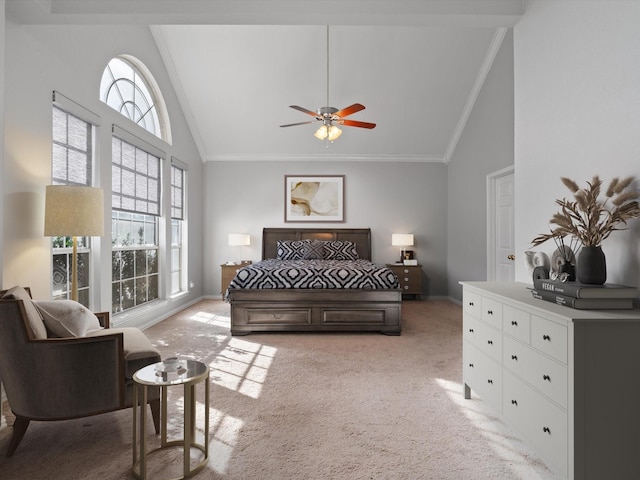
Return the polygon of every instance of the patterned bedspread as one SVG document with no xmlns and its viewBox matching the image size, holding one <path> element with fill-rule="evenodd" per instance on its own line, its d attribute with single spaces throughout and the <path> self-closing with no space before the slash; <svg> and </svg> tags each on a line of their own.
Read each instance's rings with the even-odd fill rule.
<svg viewBox="0 0 640 480">
<path fill-rule="evenodd" d="M 242 268 L 231 282 L 225 296 L 227 301 L 231 289 L 291 289 L 399 289 L 399 283 L 395 274 L 387 267 L 375 264 L 367 260 L 287 260 L 267 259 Z"/>
</svg>

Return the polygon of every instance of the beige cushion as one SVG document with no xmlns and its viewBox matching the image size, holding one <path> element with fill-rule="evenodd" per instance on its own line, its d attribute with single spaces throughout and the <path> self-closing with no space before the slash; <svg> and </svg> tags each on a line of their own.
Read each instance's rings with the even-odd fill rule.
<svg viewBox="0 0 640 480">
<path fill-rule="evenodd" d="M 29 294 L 22 286 L 15 286 L 6 291 L 2 298 L 5 299 L 15 299 L 23 301 L 27 317 L 27 322 L 31 329 L 34 338 L 39 339 L 47 338 L 47 333 L 43 319 L 36 307 L 35 307 Z"/>
<path fill-rule="evenodd" d="M 87 335 L 91 337 L 121 333 L 123 334 L 123 342 L 125 362 L 125 377 L 132 378 L 134 373 L 141 368 L 152 363 L 160 362 L 161 358 L 159 352 L 140 329 L 132 327 L 124 327 L 122 328 L 111 328 L 92 332 Z"/>
<path fill-rule="evenodd" d="M 102 328 L 97 317 L 88 309 L 84 305 L 72 300 L 54 300 L 52 301 L 35 301 L 34 303 L 40 313 L 47 328 L 53 336 L 62 337 L 81 337 L 85 336 L 91 332 Z"/>
</svg>

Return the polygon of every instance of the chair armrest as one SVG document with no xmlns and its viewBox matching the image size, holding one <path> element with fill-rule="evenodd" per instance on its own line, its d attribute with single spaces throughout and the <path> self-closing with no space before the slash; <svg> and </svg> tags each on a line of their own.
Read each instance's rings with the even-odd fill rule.
<svg viewBox="0 0 640 480">
<path fill-rule="evenodd" d="M 94 314 L 98 319 L 101 326 L 102 327 L 106 329 L 110 328 L 110 312 L 106 311 L 104 312 L 94 312 Z"/>
<path fill-rule="evenodd" d="M 8 397 L 15 414 L 35 419 L 56 419 L 80 417 L 112 410 L 123 408 L 125 403 L 124 355 L 122 332 L 96 337 L 61 338 L 29 340 L 26 344 L 23 358 L 27 362 L 20 372 L 3 372 Z M 12 395 L 18 392 L 20 399 L 12 402 Z M 15 383 L 19 381 L 20 387 L 12 388 Z"/>
</svg>

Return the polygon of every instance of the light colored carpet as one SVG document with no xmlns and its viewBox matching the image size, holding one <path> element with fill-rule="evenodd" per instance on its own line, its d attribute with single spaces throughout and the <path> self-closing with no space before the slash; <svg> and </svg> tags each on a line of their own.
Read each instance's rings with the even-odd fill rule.
<svg viewBox="0 0 640 480">
<path fill-rule="evenodd" d="M 536 455 L 476 397 L 464 401 L 461 382 L 461 308 L 449 301 L 407 301 L 403 303 L 403 334 L 397 337 L 374 334 L 265 334 L 236 337 L 229 336 L 229 306 L 221 301 L 206 300 L 145 331 L 165 356 L 187 354 L 211 366 L 211 402 L 210 459 L 206 468 L 192 478 L 253 480 L 320 479 L 338 480 L 347 479 L 432 479 L 455 480 L 469 479 L 550 480 L 554 478 Z M 131 479 L 131 409 L 94 417 L 55 423 L 33 422 L 16 454 L 11 459 L 0 458 L 0 479 Z M 180 462 L 174 455 L 161 453 L 152 456 L 153 480 L 170 476 Z M 177 432 L 182 411 L 182 388 L 173 386 L 170 390 L 170 432 Z M 0 453 L 5 451 L 11 429 L 0 432 Z M 148 439 L 153 446 L 158 440 L 153 434 Z M 200 420 L 205 406 L 199 405 Z"/>
</svg>

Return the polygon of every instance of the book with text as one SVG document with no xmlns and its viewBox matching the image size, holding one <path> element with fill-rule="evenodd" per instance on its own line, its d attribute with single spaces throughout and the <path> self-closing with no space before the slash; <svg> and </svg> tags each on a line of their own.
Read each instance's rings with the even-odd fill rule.
<svg viewBox="0 0 640 480">
<path fill-rule="evenodd" d="M 621 309 L 630 309 L 634 308 L 634 300 L 631 298 L 577 298 L 560 294 L 554 292 L 531 289 L 532 294 L 534 298 L 540 299 L 576 309 L 594 310 Z"/>
<path fill-rule="evenodd" d="M 550 292 L 577 298 L 636 298 L 637 294 L 637 288 L 628 286 L 612 284 L 594 285 L 583 284 L 576 282 L 559 282 L 548 279 L 534 279 L 534 286 L 536 290 Z"/>
</svg>

